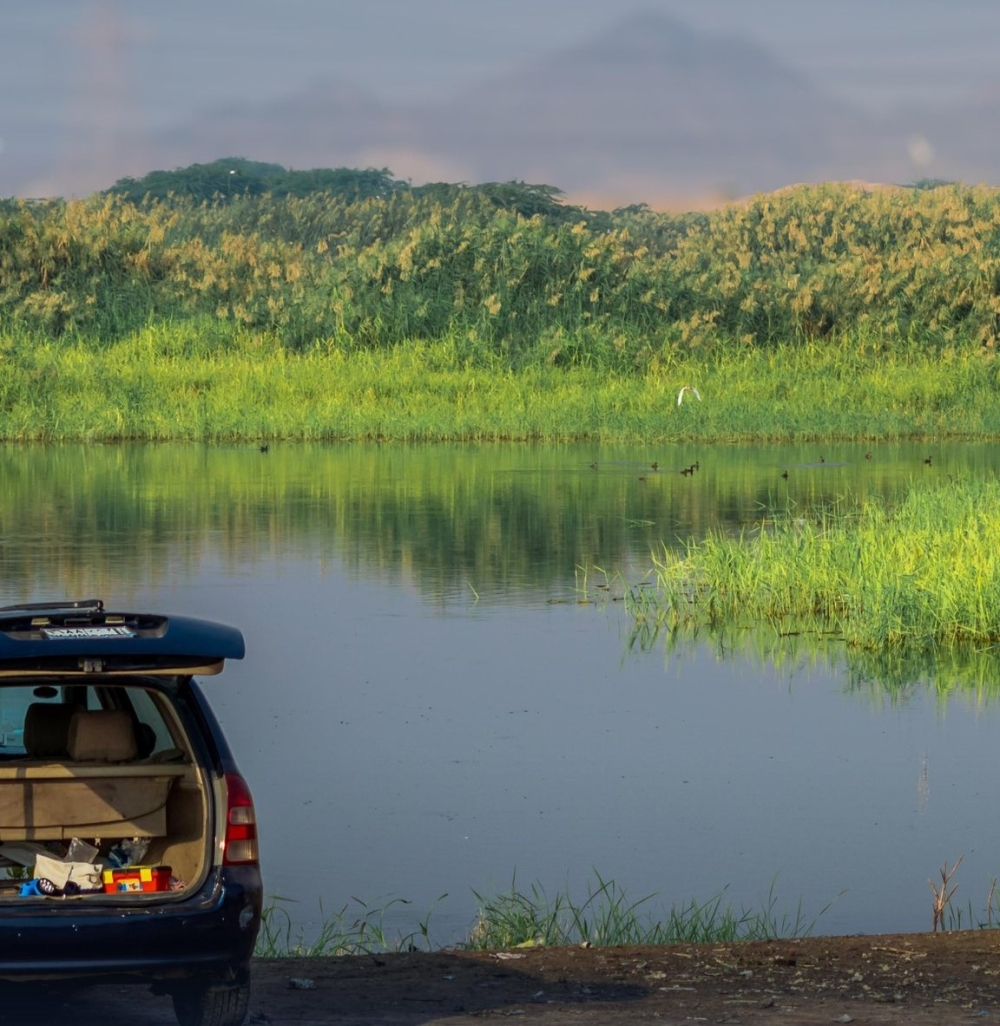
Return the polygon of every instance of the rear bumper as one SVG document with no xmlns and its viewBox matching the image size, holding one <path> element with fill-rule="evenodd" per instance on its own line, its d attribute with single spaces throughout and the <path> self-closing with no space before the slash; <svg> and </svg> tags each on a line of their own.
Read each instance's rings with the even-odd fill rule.
<svg viewBox="0 0 1000 1026">
<path fill-rule="evenodd" d="M 196 894 L 178 900 L 166 895 L 161 900 L 135 899 L 128 902 L 114 896 L 66 900 L 50 899 L 23 899 L 0 906 L 0 980 L 57 979 L 115 980 L 140 978 L 152 981 L 202 978 L 220 981 L 237 981 L 246 975 L 260 923 L 262 892 L 259 870 L 249 867 L 231 867 L 217 871 Z"/>
</svg>

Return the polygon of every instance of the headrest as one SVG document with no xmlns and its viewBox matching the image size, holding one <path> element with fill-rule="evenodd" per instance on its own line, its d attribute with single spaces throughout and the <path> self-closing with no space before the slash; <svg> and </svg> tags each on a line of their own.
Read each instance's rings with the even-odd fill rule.
<svg viewBox="0 0 1000 1026">
<path fill-rule="evenodd" d="M 76 707 L 68 703 L 32 703 L 27 707 L 23 729 L 23 742 L 28 757 L 41 759 L 50 758 L 67 758 L 68 733 L 70 721 Z"/>
<path fill-rule="evenodd" d="M 69 724 L 67 750 L 70 759 L 74 761 L 126 762 L 136 759 L 137 746 L 131 714 L 123 710 L 104 710 L 82 711 L 74 713 Z"/>
</svg>

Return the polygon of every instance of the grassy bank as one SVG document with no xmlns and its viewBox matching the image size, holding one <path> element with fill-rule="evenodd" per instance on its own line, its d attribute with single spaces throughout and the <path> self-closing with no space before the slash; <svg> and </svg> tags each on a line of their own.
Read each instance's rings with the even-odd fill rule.
<svg viewBox="0 0 1000 1026">
<path fill-rule="evenodd" d="M 844 186 L 799 187 L 705 215 L 663 216 L 641 206 L 603 213 L 562 206 L 551 187 L 518 185 L 411 189 L 382 175 L 360 175 L 301 183 L 307 192 L 240 193 L 202 202 L 180 196 L 133 203 L 114 195 L 69 202 L 0 202 L 0 438 L 18 440 L 292 439 L 702 441 L 1000 436 L 996 351 L 1000 335 L 1000 192 L 981 188 L 863 190 Z M 682 385 L 694 385 L 705 399 L 675 403 Z"/>
<path fill-rule="evenodd" d="M 466 938 L 456 946 L 477 950 L 587 944 L 596 946 L 728 942 L 809 936 L 816 922 L 805 920 L 800 903 L 794 914 L 778 912 L 774 886 L 758 908 L 735 908 L 721 893 L 702 903 L 694 899 L 662 911 L 651 894 L 636 900 L 629 898 L 619 885 L 596 874 L 584 898 L 576 898 L 567 890 L 550 895 L 537 883 L 524 890 L 513 883 L 509 890 L 497 894 L 475 895 L 480 908 Z M 434 948 L 430 911 L 415 930 L 401 936 L 385 925 L 400 902 L 392 902 L 384 907 L 372 907 L 355 899 L 336 913 L 323 916 L 321 925 L 310 939 L 293 927 L 286 901 L 271 898 L 264 911 L 256 954 L 263 957 L 303 956 L 309 957 Z"/>
<path fill-rule="evenodd" d="M 861 331 L 837 344 L 764 347 L 719 344 L 711 354 L 677 353 L 641 374 L 623 374 L 583 362 L 565 368 L 542 362 L 514 369 L 504 360 L 469 359 L 457 334 L 432 342 L 413 341 L 384 349 L 360 350 L 325 341 L 300 352 L 290 351 L 276 335 L 241 330 L 225 322 L 205 320 L 147 326 L 109 344 L 96 338 L 57 342 L 17 333 L 0 336 L 0 439 L 13 441 L 126 440 L 246 441 L 251 440 L 591 440 L 604 443 L 697 440 L 702 442 L 1000 437 L 1000 368 L 991 353 L 927 352 L 918 348 L 873 355 L 878 343 Z M 697 387 L 701 402 L 689 392 L 678 406 L 678 391 L 687 384 Z"/>
<path fill-rule="evenodd" d="M 995 646 L 1000 639 L 1000 520 L 1000 482 L 991 480 L 953 481 L 916 487 L 893 509 L 874 499 L 858 504 L 846 500 L 830 509 L 792 511 L 761 523 L 737 539 L 717 533 L 689 544 L 681 554 L 666 549 L 654 560 L 658 589 L 632 598 L 632 611 L 638 620 L 668 627 L 683 625 L 716 631 L 766 623 L 778 635 L 823 632 L 843 638 L 848 646 L 870 651 L 897 649 L 920 651 L 966 645 Z"/>
<path fill-rule="evenodd" d="M 537 947 L 708 944 L 721 944 L 809 937 L 838 896 L 830 900 L 812 920 L 805 917 L 800 900 L 793 913 L 779 911 L 774 882 L 757 907 L 736 907 L 726 901 L 724 891 L 703 902 L 695 899 L 663 908 L 655 894 L 631 900 L 619 885 L 596 874 L 584 897 L 576 898 L 567 890 L 548 895 L 538 882 L 525 890 L 513 883 L 507 892 L 475 896 L 480 908 L 466 938 L 446 947 L 484 951 Z M 319 928 L 310 936 L 293 927 L 287 901 L 274 897 L 266 903 L 255 953 L 259 957 L 319 957 L 437 949 L 429 911 L 411 932 L 394 932 L 386 924 L 400 901 L 376 908 L 356 899 L 332 915 L 324 914 Z M 932 884 L 933 900 L 928 903 L 934 930 L 996 929 L 1000 920 L 1000 899 L 995 878 L 988 885 L 984 906 L 976 907 L 971 899 L 963 905 L 953 902 L 955 891 L 949 885 L 962 857 L 949 869 L 947 861 L 941 871 L 941 885 Z"/>
</svg>

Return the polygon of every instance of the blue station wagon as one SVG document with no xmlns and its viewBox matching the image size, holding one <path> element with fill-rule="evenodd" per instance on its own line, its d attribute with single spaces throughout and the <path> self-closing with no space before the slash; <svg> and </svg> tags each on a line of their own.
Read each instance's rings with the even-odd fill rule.
<svg viewBox="0 0 1000 1026">
<path fill-rule="evenodd" d="M 260 922 L 262 895 L 255 813 L 250 791 L 195 678 L 220 673 L 226 660 L 244 657 L 244 637 L 233 627 L 185 617 L 107 611 L 99 599 L 0 608 L 0 981 L 138 982 L 169 993 L 182 1026 L 238 1026 L 247 1015 L 251 958 Z"/>
</svg>

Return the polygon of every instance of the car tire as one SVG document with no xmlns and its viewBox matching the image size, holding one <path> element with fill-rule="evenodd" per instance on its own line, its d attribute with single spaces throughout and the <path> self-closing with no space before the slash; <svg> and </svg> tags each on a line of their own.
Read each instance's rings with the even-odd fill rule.
<svg viewBox="0 0 1000 1026">
<path fill-rule="evenodd" d="M 241 1026 L 248 1012 L 250 989 L 248 981 L 237 985 L 191 985 L 175 991 L 172 996 L 174 1011 L 180 1026 Z"/>
</svg>

